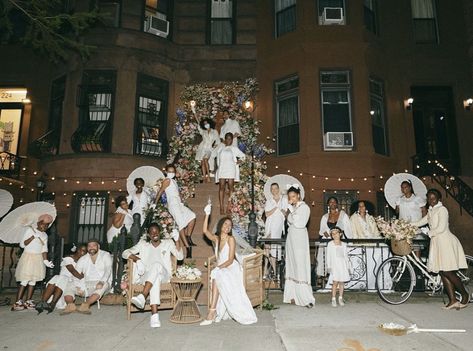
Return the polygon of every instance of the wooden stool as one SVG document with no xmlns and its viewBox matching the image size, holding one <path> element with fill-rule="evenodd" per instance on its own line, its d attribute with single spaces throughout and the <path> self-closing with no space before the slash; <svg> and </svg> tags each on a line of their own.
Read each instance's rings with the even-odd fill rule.
<svg viewBox="0 0 473 351">
<path fill-rule="evenodd" d="M 196 300 L 197 294 L 202 284 L 201 279 L 195 280 L 184 280 L 176 278 L 171 278 L 171 284 L 177 297 L 177 302 L 173 310 L 170 320 L 172 323 L 185 324 L 195 323 L 201 321 L 202 319 Z"/>
</svg>

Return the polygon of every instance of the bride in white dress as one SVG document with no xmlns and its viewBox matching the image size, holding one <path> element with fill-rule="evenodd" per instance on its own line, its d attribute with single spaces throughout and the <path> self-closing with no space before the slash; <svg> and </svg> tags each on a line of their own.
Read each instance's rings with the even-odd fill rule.
<svg viewBox="0 0 473 351">
<path fill-rule="evenodd" d="M 183 245 L 187 248 L 187 253 L 186 258 L 192 258 L 192 248 L 189 244 L 193 245 L 191 237 L 193 232 L 196 220 L 196 214 L 182 203 L 179 192 L 177 181 L 174 179 L 176 175 L 176 168 L 172 165 L 166 165 L 166 177 L 163 181 L 156 198 L 156 201 L 160 201 L 161 196 L 165 193 L 167 201 L 167 207 L 179 230 L 179 236 Z"/>
<path fill-rule="evenodd" d="M 315 302 L 312 290 L 311 279 L 311 272 L 310 253 L 308 232 L 306 227 L 310 217 L 310 208 L 305 202 L 301 201 L 300 190 L 298 185 L 293 185 L 288 191 L 289 212 L 288 219 L 289 228 L 286 243 L 286 272 L 283 303 L 294 303 L 299 306 L 313 307 Z"/>
<path fill-rule="evenodd" d="M 236 242 L 231 232 L 232 228 L 232 222 L 230 218 L 223 217 L 217 224 L 217 230 L 216 234 L 212 234 L 208 229 L 209 216 L 211 212 L 211 206 L 209 203 L 204 210 L 206 215 L 203 226 L 203 231 L 207 238 L 214 243 L 218 266 L 211 273 L 211 302 L 207 317 L 200 325 L 209 325 L 213 323 L 232 318 L 239 323 L 245 325 L 256 323 L 257 319 L 256 315 L 243 285 L 243 275 L 242 268 L 236 258 L 235 253 Z"/>
</svg>

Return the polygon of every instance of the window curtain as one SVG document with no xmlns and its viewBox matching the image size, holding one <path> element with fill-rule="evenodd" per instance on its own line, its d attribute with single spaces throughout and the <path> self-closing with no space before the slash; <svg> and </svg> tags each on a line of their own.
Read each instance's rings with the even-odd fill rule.
<svg viewBox="0 0 473 351">
<path fill-rule="evenodd" d="M 299 120 L 298 115 L 298 97 L 293 97 L 278 101 L 279 102 L 278 126 L 279 128 L 293 125 L 298 124 Z"/>
<path fill-rule="evenodd" d="M 230 0 L 210 0 L 212 1 L 211 12 L 211 17 L 214 18 L 231 18 L 232 16 L 232 1 Z"/>
<path fill-rule="evenodd" d="M 291 6 L 296 5 L 296 0 L 275 0 L 275 8 L 276 12 L 278 12 L 287 8 Z"/>
<path fill-rule="evenodd" d="M 433 0 L 411 0 L 412 13 L 412 17 L 416 19 L 424 18 L 427 19 L 435 18 L 434 11 L 434 5 Z"/>
</svg>

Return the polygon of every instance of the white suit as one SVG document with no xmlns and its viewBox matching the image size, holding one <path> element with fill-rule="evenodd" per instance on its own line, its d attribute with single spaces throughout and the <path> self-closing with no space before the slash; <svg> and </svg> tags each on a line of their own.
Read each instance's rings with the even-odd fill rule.
<svg viewBox="0 0 473 351">
<path fill-rule="evenodd" d="M 150 292 L 150 305 L 160 305 L 160 284 L 169 282 L 172 275 L 172 267 L 171 254 L 175 256 L 178 260 L 182 260 L 184 256 L 182 249 L 178 250 L 177 249 L 173 240 L 171 239 L 165 239 L 156 247 L 150 242 L 141 239 L 136 245 L 124 251 L 122 255 L 123 259 L 127 259 L 132 255 L 137 255 L 144 266 L 144 272 L 140 275 L 138 271 L 135 271 L 133 284 L 139 283 L 143 284 L 148 281 L 153 284 Z M 135 269 L 138 265 L 134 265 Z"/>
</svg>

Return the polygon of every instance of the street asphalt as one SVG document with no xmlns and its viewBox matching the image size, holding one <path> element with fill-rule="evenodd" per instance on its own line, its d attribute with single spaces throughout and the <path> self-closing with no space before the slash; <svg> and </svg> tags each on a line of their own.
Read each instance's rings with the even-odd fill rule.
<svg viewBox="0 0 473 351">
<path fill-rule="evenodd" d="M 58 313 L 37 315 L 32 311 L 11 312 L 8 307 L 0 307 L 0 349 L 7 350 L 49 351 L 58 350 L 163 350 L 167 351 L 182 350 L 190 351 L 195 350 L 256 350 L 275 351 L 284 350 L 305 351 L 395 351 L 422 350 L 443 351 L 458 350 L 473 351 L 473 305 L 461 311 L 446 311 L 441 309 L 442 299 L 420 295 L 399 306 L 388 305 L 379 300 L 375 294 L 346 293 L 347 306 L 334 308 L 329 303 L 329 294 L 316 294 L 316 305 L 313 309 L 281 304 L 282 297 L 280 293 L 271 293 L 270 300 L 279 308 L 272 311 L 257 311 L 258 324 L 249 326 L 242 326 L 233 321 L 226 321 L 203 328 L 197 324 L 181 325 L 169 322 L 170 311 L 161 311 L 162 328 L 151 330 L 149 326 L 149 313 L 135 313 L 130 321 L 126 320 L 124 306 L 102 306 L 99 311 L 96 306 L 92 307 L 93 314 L 89 316 L 75 314 L 61 317 Z M 384 322 L 394 322 L 406 325 L 416 323 L 419 328 L 433 328 L 466 329 L 466 333 L 458 334 L 424 333 L 396 336 L 386 335 L 377 327 Z M 201 311 L 205 314 L 206 308 L 201 305 Z"/>
</svg>

